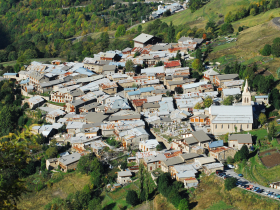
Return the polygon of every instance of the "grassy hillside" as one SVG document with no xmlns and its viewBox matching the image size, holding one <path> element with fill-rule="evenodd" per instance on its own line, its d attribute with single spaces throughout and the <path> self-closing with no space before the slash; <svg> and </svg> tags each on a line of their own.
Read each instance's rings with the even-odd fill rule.
<svg viewBox="0 0 280 210">
<path fill-rule="evenodd" d="M 70 193 L 74 193 L 79 190 L 83 189 L 85 185 L 90 183 L 90 176 L 82 175 L 79 173 L 73 172 L 75 173 L 66 174 L 63 180 L 53 184 L 52 186 L 44 189 L 36 193 L 27 194 L 23 195 L 18 206 L 19 209 L 23 209 L 36 210 L 44 209 L 44 206 L 50 202 L 54 198 L 58 197 L 62 198 L 66 198 Z"/>
<path fill-rule="evenodd" d="M 194 193 L 190 195 L 190 203 L 194 210 L 205 209 L 213 209 L 217 210 L 222 209 L 241 209 L 247 210 L 250 205 L 250 209 L 278 209 L 280 204 L 278 201 L 255 194 L 244 190 L 239 188 L 235 188 L 230 191 L 226 191 L 224 188 L 223 180 L 213 175 L 209 176 L 203 177 L 201 182 L 198 187 L 194 192 Z"/>
<path fill-rule="evenodd" d="M 271 73 L 275 75 L 276 70 L 280 65 L 280 58 L 274 58 L 267 56 L 261 56 L 258 51 L 263 48 L 265 44 L 271 44 L 275 38 L 280 36 L 279 30 L 274 28 L 267 22 L 262 24 L 249 28 L 241 32 L 237 37 L 237 41 L 235 42 L 223 44 L 214 47 L 208 58 L 210 61 L 214 60 L 218 61 L 222 63 L 229 63 L 238 60 L 246 64 L 252 63 L 257 61 L 260 67 L 267 68 Z"/>
<path fill-rule="evenodd" d="M 234 0 L 236 1 L 228 0 L 212 0 L 203 7 L 193 13 L 188 9 L 171 16 L 164 18 L 160 18 L 164 22 L 169 23 L 172 21 L 174 25 L 187 24 L 193 27 L 193 26 L 197 26 L 199 28 L 204 28 L 204 27 L 209 20 L 217 21 L 224 18 L 219 18 L 219 14 L 225 15 L 230 11 L 234 12 L 235 11 L 241 6 L 247 7 L 251 2 L 258 2 L 258 0 Z M 151 22 L 148 22 L 146 25 Z"/>
</svg>

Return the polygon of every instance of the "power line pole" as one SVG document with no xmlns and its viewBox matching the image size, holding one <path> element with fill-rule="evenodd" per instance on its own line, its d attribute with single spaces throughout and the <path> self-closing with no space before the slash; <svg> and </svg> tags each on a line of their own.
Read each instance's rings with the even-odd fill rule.
<svg viewBox="0 0 280 210">
<path fill-rule="evenodd" d="M 132 25 L 132 17 L 131 19 L 131 27 Z"/>
</svg>

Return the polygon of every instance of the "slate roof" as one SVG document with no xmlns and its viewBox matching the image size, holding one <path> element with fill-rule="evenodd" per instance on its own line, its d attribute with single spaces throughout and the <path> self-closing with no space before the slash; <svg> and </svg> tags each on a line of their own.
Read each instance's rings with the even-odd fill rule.
<svg viewBox="0 0 280 210">
<path fill-rule="evenodd" d="M 209 136 L 202 130 L 194 132 L 192 132 L 193 136 L 200 142 L 210 141 L 211 140 Z"/>
<path fill-rule="evenodd" d="M 73 154 L 59 158 L 59 162 L 64 165 L 66 166 L 77 161 L 79 161 L 80 157 L 81 159 L 81 154 L 77 153 L 73 153 Z"/>
<path fill-rule="evenodd" d="M 228 141 L 235 140 L 239 141 L 237 142 L 242 144 L 244 143 L 247 143 L 252 144 L 252 138 L 251 134 L 233 134 L 229 136 Z"/>
<path fill-rule="evenodd" d="M 150 40 L 150 39 L 154 37 L 153 35 L 145 34 L 146 33 L 141 33 L 141 34 L 133 39 L 133 41 L 140 42 L 141 43 L 145 43 Z"/>
</svg>

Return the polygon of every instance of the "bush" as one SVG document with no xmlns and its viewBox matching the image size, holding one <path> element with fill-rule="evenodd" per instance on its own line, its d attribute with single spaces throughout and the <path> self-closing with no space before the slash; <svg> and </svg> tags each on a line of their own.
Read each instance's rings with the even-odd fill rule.
<svg viewBox="0 0 280 210">
<path fill-rule="evenodd" d="M 261 53 L 263 56 L 267 56 L 271 55 L 271 45 L 268 44 L 267 43 L 261 51 Z"/>
<path fill-rule="evenodd" d="M 126 198 L 126 202 L 131 205 L 134 206 L 138 204 L 139 202 L 138 196 L 136 192 L 133 190 L 129 190 L 131 191 L 128 191 Z"/>
<path fill-rule="evenodd" d="M 181 87 L 175 87 L 175 92 L 178 94 L 183 94 L 183 88 Z"/>
<path fill-rule="evenodd" d="M 221 27 L 219 33 L 221 35 L 223 35 L 232 34 L 234 31 L 232 24 L 228 23 L 224 23 Z"/>
<path fill-rule="evenodd" d="M 236 185 L 237 179 L 233 177 L 229 177 L 231 178 L 227 178 L 225 181 L 225 189 L 229 191 L 230 190 L 234 188 L 235 186 L 236 188 Z"/>
<path fill-rule="evenodd" d="M 46 150 L 46 154 L 48 158 L 53 158 L 57 156 L 58 152 L 57 148 L 55 147 L 51 147 Z"/>
</svg>

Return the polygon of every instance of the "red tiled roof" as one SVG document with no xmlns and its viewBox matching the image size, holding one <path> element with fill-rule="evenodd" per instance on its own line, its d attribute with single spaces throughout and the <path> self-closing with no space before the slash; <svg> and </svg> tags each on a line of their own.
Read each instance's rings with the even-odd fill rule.
<svg viewBox="0 0 280 210">
<path fill-rule="evenodd" d="M 169 158 L 178 156 L 178 155 L 183 153 L 181 151 L 177 151 L 175 152 L 174 152 L 170 154 L 171 153 L 166 153 L 164 154 L 166 158 Z"/>
<path fill-rule="evenodd" d="M 193 180 L 197 180 L 198 179 L 194 178 L 190 177 L 192 178 L 187 178 L 183 180 L 189 181 Z"/>
<path fill-rule="evenodd" d="M 172 61 L 164 62 L 164 64 L 165 68 L 169 68 L 181 66 L 181 64 L 179 60 L 174 60 L 176 61 Z"/>
<path fill-rule="evenodd" d="M 171 53 L 176 52 L 180 50 L 187 50 L 187 47 L 178 47 L 174 48 L 170 48 L 167 50 Z"/>
<path fill-rule="evenodd" d="M 147 102 L 147 99 L 134 99 L 136 100 L 132 100 L 132 103 L 137 107 L 139 107 L 143 105 L 143 104 Z"/>
</svg>

